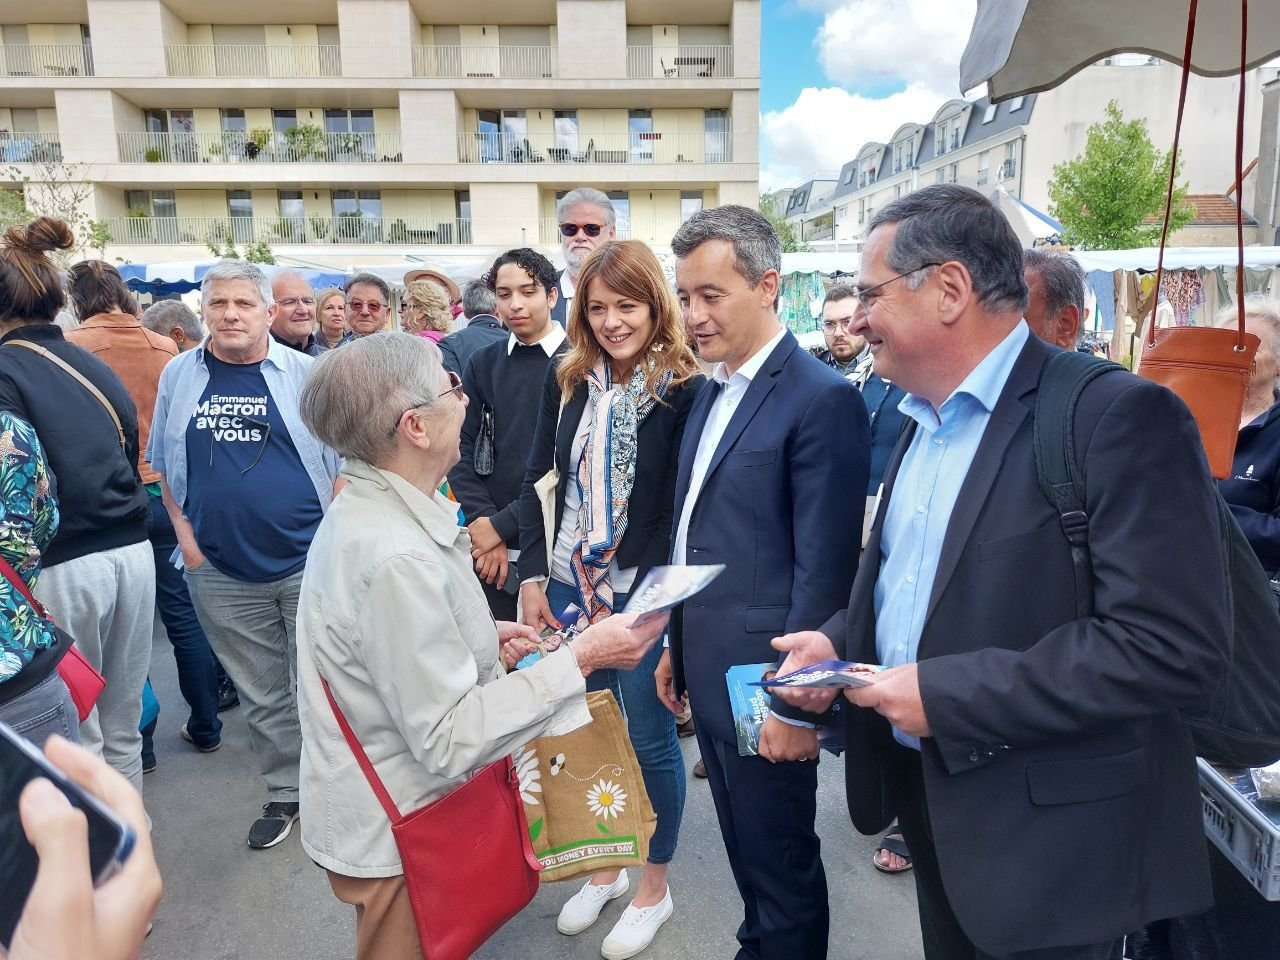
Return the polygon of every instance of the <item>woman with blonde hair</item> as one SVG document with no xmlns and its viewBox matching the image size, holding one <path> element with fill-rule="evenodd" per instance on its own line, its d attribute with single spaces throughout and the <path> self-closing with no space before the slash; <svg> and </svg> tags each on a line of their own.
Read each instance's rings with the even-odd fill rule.
<svg viewBox="0 0 1280 960">
<path fill-rule="evenodd" d="M 437 284 L 429 280 L 413 280 L 408 284 L 399 309 L 402 330 L 406 333 L 413 334 L 429 339 L 438 344 L 451 330 L 453 319 L 448 298 L 443 289 Z"/>
<path fill-rule="evenodd" d="M 328 288 L 320 293 L 317 298 L 317 324 L 316 341 L 327 349 L 337 348 L 346 332 L 345 319 L 345 295 L 340 288 Z"/>
<path fill-rule="evenodd" d="M 524 622 L 538 629 L 554 624 L 570 602 L 579 608 L 578 625 L 595 624 L 623 608 L 628 592 L 653 566 L 667 563 L 673 519 L 677 456 L 689 410 L 703 380 L 688 345 L 679 308 L 654 253 L 640 241 L 610 242 L 593 252 L 583 265 L 566 330 L 570 348 L 548 374 L 521 499 L 520 575 Z M 674 719 L 658 699 L 653 674 L 662 649 L 655 647 L 635 669 L 599 671 L 589 680 L 589 689 L 611 689 L 623 710 L 658 823 L 635 896 L 601 947 L 606 960 L 633 956 L 645 948 L 673 911 L 666 875 L 675 851 L 684 802 L 685 774 Z M 606 902 L 626 894 L 630 885 L 624 871 L 596 873 L 562 909 L 556 926 L 566 935 L 582 932 L 595 922 Z M 548 546 L 534 483 L 554 465 L 558 468 L 554 543 Z"/>
</svg>

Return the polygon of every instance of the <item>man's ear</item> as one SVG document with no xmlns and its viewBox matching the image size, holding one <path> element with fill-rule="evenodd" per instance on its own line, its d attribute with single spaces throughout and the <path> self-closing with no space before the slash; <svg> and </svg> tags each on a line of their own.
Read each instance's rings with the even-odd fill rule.
<svg viewBox="0 0 1280 960">
<path fill-rule="evenodd" d="M 559 293 L 558 284 L 550 288 L 547 297 L 549 309 L 553 309 L 559 298 Z"/>
<path fill-rule="evenodd" d="M 965 309 L 973 300 L 973 288 L 972 279 L 967 269 L 961 264 L 955 261 L 950 261 L 935 268 L 938 285 L 937 297 L 939 314 L 944 323 L 953 322 L 961 316 Z"/>
<path fill-rule="evenodd" d="M 1073 304 L 1068 304 L 1060 312 L 1056 320 L 1056 343 L 1065 349 L 1074 349 L 1079 337 L 1081 322 L 1080 310 Z"/>
<path fill-rule="evenodd" d="M 781 282 L 779 272 L 774 269 L 769 269 L 763 273 L 757 285 L 759 289 L 762 306 L 772 310 L 778 296 Z"/>
</svg>

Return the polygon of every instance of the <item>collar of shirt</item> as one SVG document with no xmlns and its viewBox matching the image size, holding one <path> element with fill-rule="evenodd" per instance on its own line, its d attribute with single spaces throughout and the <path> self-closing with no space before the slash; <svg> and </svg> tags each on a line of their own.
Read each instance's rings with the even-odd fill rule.
<svg viewBox="0 0 1280 960">
<path fill-rule="evenodd" d="M 992 411 L 1030 334 L 1025 321 L 1020 320 L 1010 333 L 976 366 L 936 411 L 928 401 L 910 394 L 906 395 L 898 406 L 902 413 L 914 419 L 930 433 L 940 426 L 945 412 L 962 404 L 965 397 L 975 399 L 988 414 Z"/>
<path fill-rule="evenodd" d="M 314 335 L 308 334 L 306 340 L 300 344 L 296 344 L 286 340 L 278 335 L 274 330 L 270 330 L 270 335 L 272 339 L 288 348 L 304 353 L 312 346 L 315 341 Z"/>
<path fill-rule="evenodd" d="M 731 377 L 728 373 L 726 365 L 722 362 L 716 364 L 712 374 L 713 379 L 726 387 L 735 381 L 744 387 L 752 381 L 773 351 L 788 332 L 784 326 L 763 346 L 746 361 L 740 367 Z"/>
<path fill-rule="evenodd" d="M 548 358 L 553 357 L 556 351 L 566 338 L 565 329 L 553 321 L 548 332 L 540 341 L 525 346 L 540 346 Z M 509 335 L 507 346 L 507 353 L 509 357 L 520 342 L 514 333 Z"/>
<path fill-rule="evenodd" d="M 430 494 L 426 493 L 401 476 L 391 471 L 381 469 L 362 461 L 348 459 L 343 463 L 341 474 L 350 478 L 357 484 L 363 482 L 394 491 L 414 518 L 431 538 L 444 547 L 452 547 L 465 528 L 459 526 L 457 504 L 437 490 Z"/>
<path fill-rule="evenodd" d="M 286 362 L 283 358 L 288 351 L 301 352 L 279 340 L 269 333 L 268 340 L 268 352 L 262 363 L 270 365 L 284 371 Z M 195 350 L 198 363 L 207 366 L 206 352 L 211 341 L 212 335 L 208 335 Z"/>
<path fill-rule="evenodd" d="M 567 268 L 561 272 L 559 285 L 561 298 L 572 299 L 576 294 L 576 286 L 570 275 L 569 271 Z"/>
</svg>

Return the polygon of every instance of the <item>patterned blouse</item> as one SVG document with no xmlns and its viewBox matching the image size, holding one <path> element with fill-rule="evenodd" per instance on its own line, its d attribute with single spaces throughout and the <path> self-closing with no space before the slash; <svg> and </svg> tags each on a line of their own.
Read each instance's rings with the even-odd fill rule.
<svg viewBox="0 0 1280 960">
<path fill-rule="evenodd" d="M 9 413 L 0 412 L 0 554 L 18 573 L 33 592 L 41 569 L 42 553 L 57 533 L 59 516 L 56 500 L 51 490 L 50 473 L 44 452 L 32 424 Z M 52 622 L 39 616 L 7 579 L 0 578 L 0 683 L 15 676 L 32 660 L 35 652 L 56 645 L 56 634 Z"/>
</svg>

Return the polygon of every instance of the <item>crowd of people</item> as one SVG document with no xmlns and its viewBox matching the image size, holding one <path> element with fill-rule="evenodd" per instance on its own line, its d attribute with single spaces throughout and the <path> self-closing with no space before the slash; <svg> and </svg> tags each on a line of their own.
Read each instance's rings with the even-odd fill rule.
<svg viewBox="0 0 1280 960">
<path fill-rule="evenodd" d="M 857 829 L 881 836 L 875 868 L 914 875 L 927 960 L 1118 960 L 1127 937 L 1157 957 L 1177 956 L 1170 928 L 1226 908 L 1202 831 L 1194 749 L 1177 713 L 1208 695 L 1221 671 L 1231 618 L 1218 489 L 1270 575 L 1280 566 L 1280 454 L 1276 445 L 1280 304 L 1254 296 L 1245 302 L 1249 329 L 1261 338 L 1231 479 L 1215 486 L 1188 409 L 1166 389 L 1117 369 L 1082 392 L 1072 438 L 1087 469 L 1095 612 L 1078 616 L 1070 547 L 1036 476 L 1032 409 L 1049 358 L 1076 345 L 1084 314 L 1084 274 L 1069 255 L 1023 250 L 1002 214 L 975 190 L 939 184 L 889 204 L 871 221 L 855 284 L 830 287 L 823 308 L 824 353 L 812 356 L 778 320 L 781 244 L 759 212 L 731 205 L 697 211 L 674 234 L 675 287 L 646 244 L 616 239 L 616 212 L 605 193 L 582 186 L 557 204 L 565 269 L 530 248 L 508 250 L 463 288 L 432 268 L 412 270 L 398 299 L 380 276 L 356 272 L 340 290 L 314 291 L 300 274 L 224 259 L 202 279 L 199 317 L 176 300 L 141 309 L 110 264 L 84 260 L 63 276 L 47 253 L 72 246 L 66 225 L 43 217 L 7 232 L 0 246 L 0 552 L 47 607 L 52 620 L 0 582 L 0 717 L 137 820 L 157 724 L 139 724 L 157 611 L 170 637 L 188 716 L 175 733 L 196 752 L 221 746 L 220 711 L 241 705 L 266 797 L 246 836 L 252 849 L 276 847 L 300 821 L 301 845 L 355 915 L 358 960 L 420 956 L 423 948 L 392 829 L 342 731 L 346 718 L 398 808 L 415 811 L 533 739 L 589 724 L 588 691 L 611 690 L 623 714 L 657 824 L 635 886 L 625 870 L 597 871 L 563 902 L 555 926 L 568 937 L 590 930 L 615 898 L 627 901 L 599 948 L 606 960 L 643 953 L 675 910 L 675 862 L 688 785 L 677 736 L 693 732 L 741 904 L 738 958 L 825 958 L 831 938 L 828 883 L 816 828 L 820 732 L 841 728 L 849 812 Z M 740 750 L 725 674 L 747 663 L 787 672 L 829 657 L 882 665 L 874 683 L 848 691 L 776 691 L 752 754 Z M 663 564 L 724 564 L 724 574 L 665 618 L 636 624 L 626 598 L 650 569 Z M 138 941 L 160 892 L 148 843 L 97 897 L 130 885 Z M 107 683 L 83 724 L 57 667 L 72 637 Z M 44 831 L 37 785 L 21 811 L 46 873 Z M 520 670 L 544 631 L 571 626 L 577 636 Z M 66 335 L 53 321 L 68 298 L 80 324 Z M 34 914 L 19 929 L 28 945 L 49 937 Z M 90 956 L 29 947 L 12 956 Z M 538 486 L 557 477 L 548 512 Z M 106 765 L 59 740 L 81 741 Z"/>
</svg>

